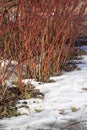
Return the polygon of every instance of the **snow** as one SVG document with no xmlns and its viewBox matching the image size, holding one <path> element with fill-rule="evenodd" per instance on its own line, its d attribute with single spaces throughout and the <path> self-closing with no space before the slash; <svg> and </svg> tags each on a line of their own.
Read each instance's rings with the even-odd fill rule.
<svg viewBox="0 0 87 130">
<path fill-rule="evenodd" d="M 4 67 L 8 65 L 9 63 L 12 65 L 16 65 L 19 64 L 15 61 L 11 61 L 11 64 L 10 61 L 11 60 L 6 60 L 2 59 L 4 60 L 0 60 L 1 67 Z"/>
<path fill-rule="evenodd" d="M 34 82 L 36 81 L 32 80 L 30 82 L 45 95 L 44 99 L 38 99 L 40 98 L 34 99 L 34 98 L 26 100 L 27 102 L 27 106 L 29 106 L 29 108 L 25 107 L 21 108 L 18 106 L 21 106 L 24 100 L 18 101 L 21 103 L 16 105 L 19 107 L 18 110 L 21 114 L 25 114 L 17 117 L 5 118 L 0 120 L 0 130 L 36 130 L 38 129 L 59 130 L 67 125 L 69 121 L 74 121 L 87 120 L 87 107 L 86 109 L 87 101 L 87 90 L 86 90 L 82 88 L 87 88 L 87 55 L 83 55 L 81 60 L 79 60 L 83 63 L 77 65 L 80 67 L 80 70 L 75 70 L 71 72 L 67 72 L 60 76 L 54 77 L 49 78 L 53 80 L 56 82 L 50 83 L 43 83 L 39 84 L 39 82 Z M 80 47 L 86 50 L 87 52 L 87 46 Z M 27 80 L 22 81 L 26 83 L 30 80 L 25 79 Z M 76 111 L 73 111 L 73 109 L 76 109 Z M 86 128 L 85 130 L 87 129 L 87 126 Z"/>
</svg>

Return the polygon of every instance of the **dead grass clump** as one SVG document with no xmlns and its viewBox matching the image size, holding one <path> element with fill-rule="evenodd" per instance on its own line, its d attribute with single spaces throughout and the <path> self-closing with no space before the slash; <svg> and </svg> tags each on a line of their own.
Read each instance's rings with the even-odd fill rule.
<svg viewBox="0 0 87 130">
<path fill-rule="evenodd" d="M 16 104 L 17 104 L 19 100 L 23 99 L 38 98 L 42 99 L 44 98 L 44 94 L 43 94 L 37 89 L 35 89 L 35 87 L 31 85 L 28 84 L 28 86 L 24 84 L 23 85 L 23 93 L 20 93 L 19 88 L 20 87 L 13 87 L 7 88 L 6 93 L 5 91 L 4 96 L 3 93 L 3 89 L 5 88 L 1 89 L 0 94 L 1 98 L 2 96 L 3 95 L 3 97 L 0 103 L 0 118 L 7 117 L 16 116 L 20 114 L 17 110 Z"/>
</svg>

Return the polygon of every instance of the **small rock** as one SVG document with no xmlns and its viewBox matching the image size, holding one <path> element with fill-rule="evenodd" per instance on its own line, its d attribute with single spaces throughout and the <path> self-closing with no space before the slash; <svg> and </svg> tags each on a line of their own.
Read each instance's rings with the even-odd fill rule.
<svg viewBox="0 0 87 130">
<path fill-rule="evenodd" d="M 33 101 L 33 103 L 36 103 L 36 101 Z"/>
<path fill-rule="evenodd" d="M 25 101 L 21 102 L 24 104 L 27 104 L 27 102 Z"/>
</svg>

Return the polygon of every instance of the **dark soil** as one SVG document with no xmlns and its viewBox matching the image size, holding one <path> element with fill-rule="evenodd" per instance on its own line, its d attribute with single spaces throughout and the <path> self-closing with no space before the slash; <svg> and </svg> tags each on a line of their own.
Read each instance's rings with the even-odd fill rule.
<svg viewBox="0 0 87 130">
<path fill-rule="evenodd" d="M 79 37 L 81 38 L 77 38 L 75 42 L 75 46 L 78 46 L 87 45 L 87 37 Z"/>
<path fill-rule="evenodd" d="M 80 60 L 79 62 L 74 61 L 72 60 L 77 60 L 77 61 L 81 59 L 82 58 L 77 56 L 79 56 L 86 55 L 87 53 L 86 51 L 79 49 L 76 48 L 74 51 L 74 54 L 73 52 L 69 58 L 68 62 L 66 62 L 66 64 L 61 65 L 61 69 L 60 67 L 61 71 L 61 73 L 66 71 L 67 72 L 75 70 L 75 69 L 79 70 L 81 69 L 77 67 L 77 64 L 81 64 Z"/>
</svg>

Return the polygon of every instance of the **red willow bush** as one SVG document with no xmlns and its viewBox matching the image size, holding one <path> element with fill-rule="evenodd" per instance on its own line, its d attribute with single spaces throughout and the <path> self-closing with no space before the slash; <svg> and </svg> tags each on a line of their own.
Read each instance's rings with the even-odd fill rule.
<svg viewBox="0 0 87 130">
<path fill-rule="evenodd" d="M 1 75 L 0 80 L 1 84 L 3 82 L 10 77 L 15 70 L 17 70 L 18 76 L 18 80 L 20 92 L 24 91 L 23 90 L 22 80 L 24 73 L 27 79 L 28 78 L 34 78 L 40 81 L 47 81 L 49 77 L 50 74 L 56 73 L 60 73 L 60 69 L 61 65 L 66 63 L 67 59 L 69 59 L 71 50 L 72 50 L 73 44 L 80 31 L 79 26 L 83 21 L 83 20 L 82 16 L 85 10 L 86 6 L 86 4 L 79 6 L 81 1 L 77 0 L 14 0 L 2 0 L 4 1 L 0 1 L 0 53 L 0 69 L 2 76 Z M 17 64 L 12 67 L 12 61 L 16 61 Z M 3 68 L 2 70 L 2 62 L 4 63 Z"/>
</svg>

